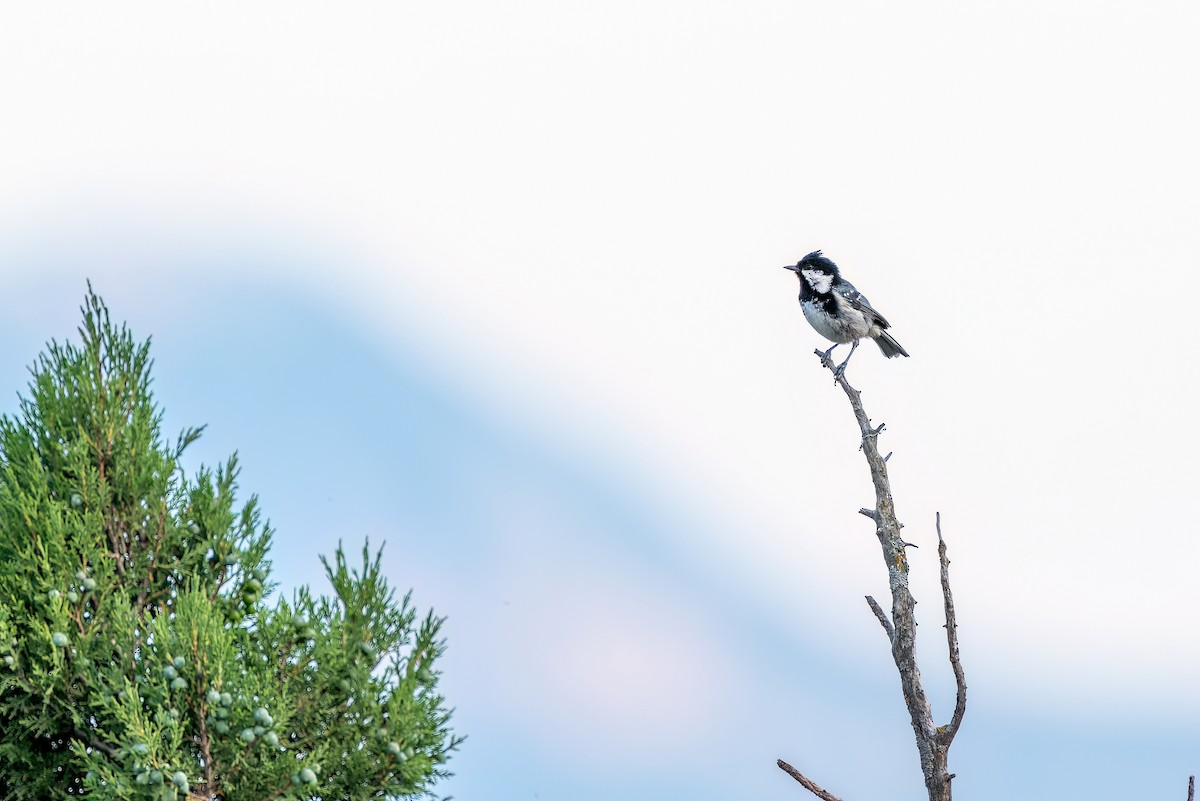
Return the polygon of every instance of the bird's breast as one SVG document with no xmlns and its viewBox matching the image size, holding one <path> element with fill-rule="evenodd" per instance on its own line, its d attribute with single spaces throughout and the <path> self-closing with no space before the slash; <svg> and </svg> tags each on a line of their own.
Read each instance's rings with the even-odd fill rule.
<svg viewBox="0 0 1200 801">
<path fill-rule="evenodd" d="M 866 337 L 869 332 L 870 326 L 863 314 L 835 295 L 828 295 L 824 297 L 802 300 L 801 305 L 804 316 L 816 331 L 828 340 L 839 343 L 849 342 Z"/>
</svg>

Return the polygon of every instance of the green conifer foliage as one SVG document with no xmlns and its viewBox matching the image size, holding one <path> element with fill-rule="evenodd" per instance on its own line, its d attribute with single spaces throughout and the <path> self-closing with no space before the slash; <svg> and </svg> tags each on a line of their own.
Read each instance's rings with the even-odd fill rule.
<svg viewBox="0 0 1200 801">
<path fill-rule="evenodd" d="M 289 600 L 272 597 L 268 551 L 273 531 L 261 520 L 254 497 L 237 507 L 237 458 L 188 478 L 178 465 L 181 455 L 203 428 L 188 429 L 170 446 L 160 432 L 161 414 L 151 396 L 149 345 L 111 324 L 106 307 L 88 288 L 79 345 L 51 343 L 32 369 L 33 378 L 16 417 L 0 416 L 0 799 L 38 801 L 63 798 L 255 801 L 267 799 L 376 799 L 428 795 L 460 739 L 452 735 L 435 665 L 444 648 L 438 617 L 418 617 L 407 596 L 397 599 L 365 545 L 360 567 L 350 567 L 341 547 L 325 565 L 333 593 L 319 598 L 303 587 Z"/>
</svg>

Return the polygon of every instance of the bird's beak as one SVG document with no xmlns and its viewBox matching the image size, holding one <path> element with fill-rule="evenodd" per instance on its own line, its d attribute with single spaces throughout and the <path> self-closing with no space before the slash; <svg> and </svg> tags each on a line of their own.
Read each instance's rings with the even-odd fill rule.
<svg viewBox="0 0 1200 801">
<path fill-rule="evenodd" d="M 798 265 L 786 265 L 785 264 L 784 269 L 790 270 L 795 272 L 799 269 Z"/>
</svg>

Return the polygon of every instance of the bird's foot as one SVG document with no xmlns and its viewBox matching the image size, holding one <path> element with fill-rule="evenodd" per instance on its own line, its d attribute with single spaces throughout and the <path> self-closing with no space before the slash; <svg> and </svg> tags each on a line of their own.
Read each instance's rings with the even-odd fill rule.
<svg viewBox="0 0 1200 801">
<path fill-rule="evenodd" d="M 834 371 L 835 381 L 842 378 L 846 367 L 850 359 L 858 346 L 858 342 L 856 339 L 852 345 L 851 351 L 838 367 Z M 832 352 L 832 347 L 829 351 Z"/>
<path fill-rule="evenodd" d="M 823 352 L 817 351 L 821 358 L 822 365 L 833 370 L 833 365 L 831 355 L 838 345 L 836 342 L 831 348 Z"/>
</svg>

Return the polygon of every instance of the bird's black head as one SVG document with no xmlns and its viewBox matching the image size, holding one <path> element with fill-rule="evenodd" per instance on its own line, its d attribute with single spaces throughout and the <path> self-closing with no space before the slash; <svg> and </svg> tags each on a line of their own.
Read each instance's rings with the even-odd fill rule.
<svg viewBox="0 0 1200 801">
<path fill-rule="evenodd" d="M 840 277 L 838 269 L 835 263 L 823 255 L 822 251 L 818 250 L 805 255 L 797 264 L 784 267 L 800 275 L 804 271 L 812 271 L 835 277 Z"/>
</svg>

